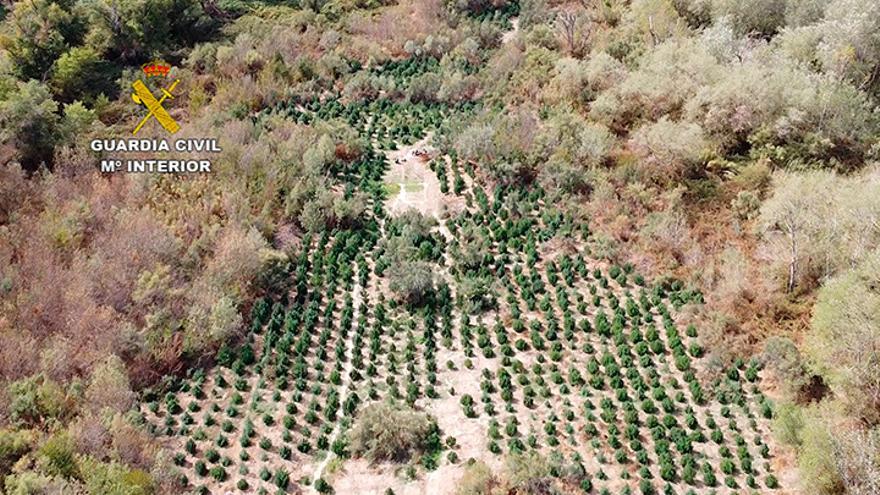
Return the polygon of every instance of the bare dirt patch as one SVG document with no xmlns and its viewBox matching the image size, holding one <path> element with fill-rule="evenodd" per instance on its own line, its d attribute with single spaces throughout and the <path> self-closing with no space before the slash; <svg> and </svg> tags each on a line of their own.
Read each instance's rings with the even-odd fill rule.
<svg viewBox="0 0 880 495">
<path fill-rule="evenodd" d="M 519 31 L 519 18 L 511 19 L 511 30 L 507 31 L 502 34 L 502 43 L 504 44 L 508 43 L 515 38 Z"/>
<path fill-rule="evenodd" d="M 344 469 L 333 482 L 336 493 L 343 494 L 372 495 L 384 495 L 389 487 L 397 495 L 436 495 L 453 493 L 456 481 L 463 475 L 464 467 L 460 464 L 455 465 L 445 464 L 420 478 L 413 480 L 406 479 L 400 465 L 388 464 L 371 465 L 368 461 L 361 459 L 347 461 Z"/>
<path fill-rule="evenodd" d="M 392 215 L 397 215 L 411 209 L 416 210 L 427 216 L 439 218 L 444 211 L 444 195 L 440 189 L 440 183 L 436 175 L 430 168 L 428 164 L 430 157 L 437 151 L 428 144 L 431 138 L 430 134 L 418 142 L 387 153 L 387 157 L 390 163 L 390 168 L 385 178 L 390 197 L 386 204 L 388 212 Z"/>
</svg>

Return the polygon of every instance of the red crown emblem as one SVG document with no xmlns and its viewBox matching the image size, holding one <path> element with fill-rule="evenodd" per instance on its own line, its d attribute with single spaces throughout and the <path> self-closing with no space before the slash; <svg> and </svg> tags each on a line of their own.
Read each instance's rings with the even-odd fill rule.
<svg viewBox="0 0 880 495">
<path fill-rule="evenodd" d="M 146 64 L 141 68 L 147 77 L 167 77 L 168 74 L 171 68 L 166 64 L 158 62 L 154 62 L 152 63 Z"/>
</svg>

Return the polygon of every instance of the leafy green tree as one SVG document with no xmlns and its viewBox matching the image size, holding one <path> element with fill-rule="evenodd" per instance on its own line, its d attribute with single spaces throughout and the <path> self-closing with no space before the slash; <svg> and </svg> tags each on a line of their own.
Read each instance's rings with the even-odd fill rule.
<svg viewBox="0 0 880 495">
<path fill-rule="evenodd" d="M 84 14 L 88 20 L 88 31 L 85 37 L 85 42 L 98 53 L 112 59 L 119 59 L 124 62 L 133 63 L 142 62 L 155 55 L 170 52 L 179 47 L 189 45 L 211 34 L 215 25 L 205 14 L 199 3 L 192 0 L 125 0 L 121 1 L 99 0 L 88 0 L 81 3 Z"/>
<path fill-rule="evenodd" d="M 55 62 L 67 49 L 70 44 L 77 43 L 82 36 L 83 30 L 82 19 L 70 11 L 74 2 L 68 1 L 37 0 L 32 2 L 16 2 L 12 11 L 3 23 L 10 36 L 4 39 L 4 46 L 10 55 L 14 72 L 21 79 L 43 81 L 47 79 Z"/>
<path fill-rule="evenodd" d="M 9 94 L 5 100 L 0 102 L 0 140 L 13 146 L 16 151 L 16 157 L 26 169 L 33 169 L 42 164 L 51 165 L 54 148 L 59 138 L 59 125 L 58 105 L 52 98 L 48 86 L 34 80 L 27 82 L 20 82 L 15 90 Z"/>
<path fill-rule="evenodd" d="M 95 49 L 87 46 L 78 46 L 72 48 L 61 55 L 55 62 L 50 81 L 50 86 L 60 101 L 69 102 L 77 99 L 91 101 L 101 93 L 109 95 L 115 92 L 113 68 L 101 56 Z"/>
<path fill-rule="evenodd" d="M 97 120 L 97 116 L 95 111 L 88 108 L 80 101 L 72 101 L 74 102 L 64 105 L 63 117 L 60 123 L 60 134 L 63 141 L 69 143 L 73 142 L 94 124 Z"/>
</svg>

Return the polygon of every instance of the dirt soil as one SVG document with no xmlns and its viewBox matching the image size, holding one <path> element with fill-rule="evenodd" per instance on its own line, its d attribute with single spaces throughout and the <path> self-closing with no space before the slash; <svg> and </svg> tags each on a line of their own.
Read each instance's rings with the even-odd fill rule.
<svg viewBox="0 0 880 495">
<path fill-rule="evenodd" d="M 390 198 L 386 204 L 389 214 L 397 215 L 411 209 L 415 209 L 425 215 L 439 218 L 444 212 L 444 195 L 440 190 L 440 183 L 436 175 L 430 169 L 428 165 L 430 158 L 436 151 L 429 143 L 431 138 L 430 134 L 418 142 L 387 153 L 390 164 L 390 168 L 385 177 L 385 183 L 394 188 L 400 188 L 398 192 Z"/>
</svg>

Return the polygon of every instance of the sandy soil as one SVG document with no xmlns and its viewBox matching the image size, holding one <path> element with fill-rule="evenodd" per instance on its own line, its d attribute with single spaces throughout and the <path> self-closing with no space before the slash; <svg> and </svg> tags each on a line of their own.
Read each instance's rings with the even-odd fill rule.
<svg viewBox="0 0 880 495">
<path fill-rule="evenodd" d="M 445 436 L 454 436 L 457 442 L 454 450 L 459 457 L 459 463 L 451 464 L 444 456 L 437 470 L 425 473 L 420 469 L 418 478 L 411 480 L 406 478 L 402 465 L 386 463 L 373 465 L 362 459 L 348 460 L 333 479 L 333 486 L 338 494 L 383 495 L 389 487 L 398 495 L 440 495 L 453 493 L 458 481 L 465 473 L 464 464 L 469 458 L 481 459 L 494 469 L 499 470 L 503 468 L 500 456 L 488 455 L 486 448 L 489 417 L 484 415 L 476 419 L 466 419 L 459 401 L 461 396 L 466 393 L 476 397 L 480 394 L 480 375 L 484 367 L 495 371 L 497 363 L 494 359 L 474 358 L 474 367 L 470 369 L 464 367 L 464 355 L 457 350 L 441 350 L 437 357 L 438 363 L 443 363 L 443 369 L 440 373 L 440 399 L 422 400 L 419 405 L 437 418 L 439 425 Z M 445 364 L 447 360 L 454 361 L 456 370 L 446 370 Z M 455 396 L 448 394 L 451 387 L 456 391 Z"/>
<path fill-rule="evenodd" d="M 503 33 L 501 40 L 503 44 L 509 43 L 511 41 L 515 38 L 519 31 L 519 19 L 514 17 L 511 21 L 512 29 Z"/>
<path fill-rule="evenodd" d="M 440 183 L 436 175 L 430 169 L 428 164 L 431 154 L 435 152 L 434 148 L 428 144 L 431 138 L 430 134 L 418 142 L 387 153 L 390 164 L 390 169 L 386 175 L 385 180 L 386 184 L 395 185 L 399 188 L 399 192 L 388 200 L 386 204 L 388 211 L 391 215 L 397 215 L 411 209 L 415 209 L 425 215 L 439 218 L 443 212 L 443 195 L 440 190 Z"/>
</svg>

